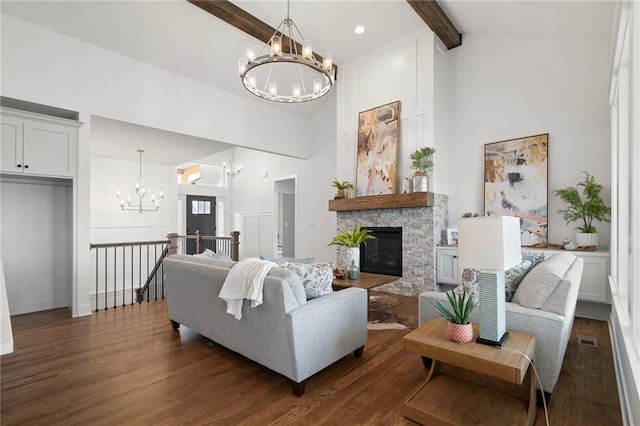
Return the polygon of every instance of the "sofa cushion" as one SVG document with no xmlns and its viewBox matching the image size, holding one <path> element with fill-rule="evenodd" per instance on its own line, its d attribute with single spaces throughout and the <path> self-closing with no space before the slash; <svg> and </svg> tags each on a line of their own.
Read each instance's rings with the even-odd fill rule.
<svg viewBox="0 0 640 426">
<path fill-rule="evenodd" d="M 310 264 L 286 262 L 280 267 L 294 272 L 301 278 L 307 300 L 319 297 L 324 295 L 329 294 L 333 291 L 332 287 L 333 277 L 333 265 L 329 263 L 316 263 Z"/>
<path fill-rule="evenodd" d="M 522 280 L 513 297 L 513 302 L 526 307 L 538 309 L 541 308 L 550 295 L 554 292 L 562 280 L 567 271 L 575 260 L 575 256 L 569 253 L 560 253 L 552 256 L 536 265 Z"/>
<path fill-rule="evenodd" d="M 518 286 L 524 277 L 531 268 L 532 262 L 529 260 L 522 260 L 522 262 L 506 271 L 505 272 L 505 301 L 510 302 Z M 463 290 L 471 296 L 474 300 L 478 300 L 479 294 L 478 281 L 479 269 L 474 269 L 468 268 L 463 270 L 461 284 L 455 289 L 459 290 Z"/>
</svg>

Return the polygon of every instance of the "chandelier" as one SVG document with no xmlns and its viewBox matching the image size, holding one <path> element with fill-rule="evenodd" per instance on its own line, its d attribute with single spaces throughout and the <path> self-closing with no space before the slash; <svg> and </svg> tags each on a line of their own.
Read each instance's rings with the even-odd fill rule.
<svg viewBox="0 0 640 426">
<path fill-rule="evenodd" d="M 311 41 L 304 39 L 296 24 L 289 16 L 290 4 L 287 0 L 287 16 L 279 25 L 269 41 L 257 55 L 253 45 L 246 45 L 245 50 L 245 58 L 239 60 L 239 74 L 245 88 L 253 94 L 266 100 L 285 103 L 299 103 L 317 99 L 328 93 L 335 82 L 335 72 L 331 53 L 325 53 L 322 58 L 313 52 Z M 302 45 L 295 41 L 295 35 L 302 41 Z"/>
<path fill-rule="evenodd" d="M 234 177 L 241 173 L 243 171 L 243 167 L 239 166 L 235 168 L 233 166 L 229 167 L 226 163 L 223 163 L 223 168 L 228 177 Z"/>
<path fill-rule="evenodd" d="M 149 198 L 145 198 L 147 194 L 147 190 L 142 184 L 142 154 L 144 150 L 138 148 L 139 158 L 139 179 L 135 186 L 135 191 L 136 195 L 132 198 L 128 193 L 123 194 L 119 189 L 116 194 L 119 201 L 120 208 L 124 211 L 137 211 L 141 213 L 144 211 L 157 211 L 159 208 L 160 202 L 164 197 L 163 191 L 153 191 L 149 194 Z"/>
</svg>

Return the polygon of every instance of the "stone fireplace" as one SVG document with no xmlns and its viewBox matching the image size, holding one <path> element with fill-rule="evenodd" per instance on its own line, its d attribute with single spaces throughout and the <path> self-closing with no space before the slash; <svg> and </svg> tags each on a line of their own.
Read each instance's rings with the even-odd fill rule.
<svg viewBox="0 0 640 426">
<path fill-rule="evenodd" d="M 358 197 L 354 199 L 329 200 L 329 210 L 337 212 L 337 230 L 352 230 L 357 224 L 366 227 L 402 228 L 401 246 L 402 254 L 402 276 L 396 281 L 379 287 L 380 290 L 406 295 L 415 296 L 427 290 L 434 290 L 435 282 L 435 247 L 445 239 L 448 219 L 448 197 L 442 194 L 426 193 L 416 193 L 412 194 L 399 194 L 365 197 Z M 346 267 L 347 252 L 344 247 L 338 245 L 338 266 Z"/>
</svg>

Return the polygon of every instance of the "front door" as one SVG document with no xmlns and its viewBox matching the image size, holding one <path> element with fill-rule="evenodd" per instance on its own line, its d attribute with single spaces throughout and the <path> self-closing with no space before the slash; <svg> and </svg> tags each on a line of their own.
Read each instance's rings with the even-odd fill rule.
<svg viewBox="0 0 640 426">
<path fill-rule="evenodd" d="M 215 205 L 216 201 L 215 197 L 211 197 L 187 195 L 186 220 L 187 235 L 194 235 L 198 230 L 203 235 L 212 236 L 216 235 L 215 222 L 216 224 L 215 211 Z M 186 254 L 196 254 L 196 241 L 193 239 L 187 239 L 186 250 Z M 205 249 L 200 246 L 200 253 Z"/>
</svg>

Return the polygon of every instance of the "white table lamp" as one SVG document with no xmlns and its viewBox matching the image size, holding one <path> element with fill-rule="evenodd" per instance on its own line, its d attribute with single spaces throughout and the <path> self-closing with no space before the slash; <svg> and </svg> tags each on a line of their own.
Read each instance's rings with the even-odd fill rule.
<svg viewBox="0 0 640 426">
<path fill-rule="evenodd" d="M 506 330 L 505 291 L 505 270 L 521 263 L 521 247 L 520 224 L 519 218 L 510 216 L 489 216 L 487 217 L 467 218 L 459 219 L 457 223 L 458 233 L 458 263 L 460 268 L 474 268 L 480 270 L 478 279 L 479 291 L 480 327 L 479 336 L 476 342 L 500 347 L 508 335 Z"/>
</svg>

